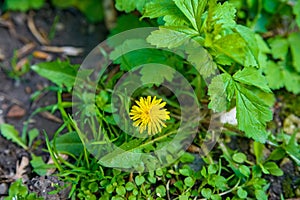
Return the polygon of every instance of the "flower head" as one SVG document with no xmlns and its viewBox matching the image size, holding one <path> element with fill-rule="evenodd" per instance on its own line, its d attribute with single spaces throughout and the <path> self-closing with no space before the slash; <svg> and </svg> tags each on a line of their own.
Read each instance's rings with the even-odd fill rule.
<svg viewBox="0 0 300 200">
<path fill-rule="evenodd" d="M 140 133 L 141 133 L 147 129 L 149 129 L 147 131 L 149 135 L 154 134 L 161 132 L 162 127 L 166 127 L 164 121 L 170 119 L 169 113 L 170 114 L 167 110 L 162 108 L 167 104 L 164 102 L 162 102 L 162 99 L 156 99 L 155 95 L 151 101 L 151 95 L 146 98 L 141 97 L 139 101 L 135 101 L 137 105 L 134 105 L 131 110 L 129 114 L 131 119 L 134 121 L 133 125 L 140 128 L 139 129 Z"/>
</svg>

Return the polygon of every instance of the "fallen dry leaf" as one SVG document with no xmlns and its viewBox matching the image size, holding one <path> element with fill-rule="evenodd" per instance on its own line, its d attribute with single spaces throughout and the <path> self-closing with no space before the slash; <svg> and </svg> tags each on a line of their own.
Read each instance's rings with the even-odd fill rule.
<svg viewBox="0 0 300 200">
<path fill-rule="evenodd" d="M 15 105 L 12 106 L 9 110 L 6 116 L 6 117 L 11 118 L 19 118 L 23 117 L 26 113 L 26 110 L 20 106 L 15 104 Z"/>
<path fill-rule="evenodd" d="M 26 169 L 24 169 L 28 166 L 29 162 L 29 159 L 27 157 L 23 156 L 20 163 L 18 161 L 16 167 L 16 172 L 14 176 L 12 178 L 16 180 L 22 178 L 23 178 L 24 174 L 26 171 Z"/>
</svg>

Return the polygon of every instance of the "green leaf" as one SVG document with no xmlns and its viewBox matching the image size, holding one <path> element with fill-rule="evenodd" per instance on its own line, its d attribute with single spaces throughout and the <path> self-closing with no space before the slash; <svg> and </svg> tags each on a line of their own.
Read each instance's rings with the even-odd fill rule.
<svg viewBox="0 0 300 200">
<path fill-rule="evenodd" d="M 115 3 L 115 7 L 120 11 L 124 11 L 128 13 L 134 11 L 136 9 L 141 12 L 142 12 L 145 5 L 147 1 L 148 0 L 137 0 L 139 1 L 133 0 L 116 0 Z"/>
<path fill-rule="evenodd" d="M 135 187 L 135 185 L 131 182 L 127 182 L 125 186 L 126 190 L 128 191 L 132 191 Z"/>
<path fill-rule="evenodd" d="M 28 145 L 29 146 L 31 146 L 34 140 L 39 134 L 39 133 L 38 129 L 34 128 L 35 129 L 31 129 L 28 133 L 29 140 Z"/>
<path fill-rule="evenodd" d="M 263 165 L 265 169 L 267 169 L 270 173 L 271 174 L 275 176 L 281 176 L 283 175 L 283 171 L 279 168 L 275 162 L 268 162 Z"/>
<path fill-rule="evenodd" d="M 263 190 L 258 189 L 256 190 L 255 191 L 255 195 L 256 199 L 263 200 L 268 200 L 268 196 L 267 195 Z"/>
<path fill-rule="evenodd" d="M 47 174 L 47 170 L 51 168 L 51 165 L 46 164 L 43 160 L 41 156 L 35 156 L 33 153 L 32 155 L 32 161 L 31 159 L 30 163 L 33 168 L 33 171 L 38 174 L 38 175 L 43 176 Z"/>
<path fill-rule="evenodd" d="M 266 92 L 271 92 L 270 88 L 268 87 L 266 79 L 259 70 L 256 69 L 251 67 L 246 67 L 242 70 L 240 70 L 233 75 L 233 78 L 237 81 L 244 84 L 248 85 L 252 85 Z"/>
<path fill-rule="evenodd" d="M 121 196 L 124 196 L 126 194 L 126 190 L 124 186 L 118 186 L 116 189 L 116 193 Z"/>
<path fill-rule="evenodd" d="M 232 158 L 235 162 L 240 163 L 242 163 L 246 161 L 247 159 L 246 155 L 243 153 L 235 153 Z"/>
<path fill-rule="evenodd" d="M 179 173 L 183 175 L 184 176 L 191 176 L 192 175 L 192 171 L 190 169 L 184 168 L 183 169 L 179 169 Z"/>
<path fill-rule="evenodd" d="M 266 126 L 266 122 L 271 120 L 273 115 L 271 110 L 267 104 L 261 99 L 256 95 L 248 89 L 237 83 L 236 84 L 236 100 L 237 116 L 238 126 L 240 130 L 245 131 L 246 136 L 250 137 L 257 141 L 264 143 L 267 138 Z"/>
<path fill-rule="evenodd" d="M 228 35 L 227 35 L 213 42 L 213 48 L 215 48 L 218 52 L 219 53 L 215 55 L 218 57 L 222 56 L 226 56 L 244 66 L 257 66 L 257 64 L 256 60 L 254 56 L 251 52 L 244 39 L 237 33 L 233 33 Z"/>
<path fill-rule="evenodd" d="M 142 74 L 141 81 L 145 84 L 153 83 L 154 84 L 158 86 L 162 84 L 165 80 L 169 82 L 170 82 L 173 80 L 174 74 L 176 71 L 170 67 L 158 64 L 146 64 L 148 65 L 144 65 L 140 72 Z"/>
<path fill-rule="evenodd" d="M 287 90 L 296 94 L 300 93 L 300 76 L 297 72 L 290 68 L 283 62 L 278 62 L 277 64 L 271 61 L 267 62 L 267 65 L 264 71 L 265 75 L 266 73 L 266 78 L 271 89 L 279 89 L 285 86 Z"/>
<path fill-rule="evenodd" d="M 211 164 L 210 166 L 209 164 L 208 170 L 208 174 L 215 174 L 216 173 L 218 169 L 217 165 L 213 164 Z"/>
<path fill-rule="evenodd" d="M 204 11 L 205 7 L 207 3 L 207 0 L 200 0 L 202 1 L 196 0 L 174 0 L 174 1 L 176 5 L 187 18 L 191 23 L 194 29 L 199 31 L 199 28 L 197 27 L 201 27 L 201 16 Z"/>
<path fill-rule="evenodd" d="M 215 8 L 214 6 L 213 15 L 213 19 L 212 23 L 215 23 L 220 25 L 224 28 L 232 28 L 236 25 L 235 18 L 236 10 L 232 3 L 226 2 L 222 3 L 224 4 L 219 3 Z M 211 2 L 213 2 L 212 0 Z"/>
<path fill-rule="evenodd" d="M 75 156 L 79 156 L 83 151 L 83 147 L 84 148 L 81 140 L 77 133 L 78 132 L 72 131 L 74 132 L 69 132 L 62 135 L 57 136 L 55 139 L 55 146 L 57 151 L 63 153 L 70 154 Z M 52 140 L 51 142 L 53 145 L 54 140 Z"/>
<path fill-rule="evenodd" d="M 111 52 L 110 57 L 114 62 L 116 64 L 120 64 L 120 69 L 124 71 L 128 71 L 136 67 L 149 63 L 158 63 L 167 65 L 175 68 L 178 66 L 182 65 L 182 59 L 177 55 L 171 52 L 164 51 L 158 50 L 160 49 L 155 49 L 143 39 L 131 39 L 127 40 L 117 47 Z"/>
<path fill-rule="evenodd" d="M 217 68 L 217 66 L 212 57 L 207 51 L 207 50 L 198 45 L 199 44 L 193 45 L 193 43 L 189 43 L 190 45 L 185 49 L 188 56 L 187 59 L 199 72 L 201 76 L 203 76 L 204 79 L 216 74 Z"/>
<path fill-rule="evenodd" d="M 84 0 L 86 1 L 77 0 L 75 5 L 72 5 L 78 8 L 86 17 L 89 21 L 93 22 L 97 22 L 101 21 L 104 17 L 104 15 L 102 3 L 99 3 L 99 0 Z"/>
<path fill-rule="evenodd" d="M 271 48 L 271 52 L 273 56 L 275 59 L 279 59 L 283 60 L 286 59 L 287 54 L 288 52 L 289 44 L 287 39 L 278 36 L 273 38 L 272 38 L 268 41 Z"/>
<path fill-rule="evenodd" d="M 72 65 L 67 61 L 62 61 L 56 60 L 58 61 L 48 62 L 44 62 L 31 66 L 32 71 L 33 70 L 41 76 L 48 79 L 54 83 L 61 87 L 66 87 L 68 91 L 70 91 L 74 84 L 77 73 L 78 67 L 77 65 Z"/>
<path fill-rule="evenodd" d="M 248 194 L 247 191 L 241 188 L 239 188 L 237 192 L 238 196 L 243 199 L 245 199 L 246 198 Z"/>
<path fill-rule="evenodd" d="M 202 196 L 208 199 L 210 198 L 212 193 L 211 189 L 207 188 L 203 188 L 201 191 Z"/>
<path fill-rule="evenodd" d="M 210 96 L 210 100 L 211 100 L 208 106 L 214 111 L 216 112 L 220 112 L 226 110 L 228 104 L 231 100 L 234 93 L 234 83 L 230 75 L 226 73 L 217 76 L 212 79 L 211 83 L 208 87 L 208 93 Z"/>
<path fill-rule="evenodd" d="M 288 153 L 291 158 L 296 162 L 299 167 L 300 165 L 300 149 L 298 144 L 297 141 L 296 134 L 297 136 L 297 131 L 295 131 L 295 132 L 291 137 L 288 143 L 285 148 L 287 153 Z"/>
<path fill-rule="evenodd" d="M 296 1 L 296 3 L 293 7 L 293 14 L 296 15 L 296 22 L 299 28 L 300 26 L 300 2 L 298 1 Z"/>
<path fill-rule="evenodd" d="M 255 154 L 256 159 L 256 163 L 258 164 L 262 162 L 263 158 L 263 156 L 264 144 L 263 144 L 259 142 L 255 141 L 253 144 L 254 156 Z"/>
<path fill-rule="evenodd" d="M 173 25 L 171 26 L 188 24 L 188 20 L 184 15 L 178 8 L 173 1 L 168 1 L 170 0 L 165 1 L 157 0 L 153 0 L 151 1 L 145 5 L 145 10 L 142 18 L 148 17 L 151 19 L 155 18 L 162 17 L 166 23 L 163 25 Z"/>
<path fill-rule="evenodd" d="M 160 185 L 155 189 L 157 196 L 161 197 L 165 197 L 166 195 L 166 190 L 165 186 L 161 185 Z"/>
<path fill-rule="evenodd" d="M 247 56 L 256 59 L 250 62 L 254 62 L 253 63 L 258 60 L 259 50 L 257 40 L 254 32 L 249 28 L 245 26 L 240 25 L 236 25 L 235 28 L 235 29 L 245 41 L 249 49 L 250 50 L 246 52 L 250 55 Z M 258 65 L 253 65 L 256 66 Z"/>
<path fill-rule="evenodd" d="M 139 175 L 135 177 L 135 181 L 138 186 L 142 185 L 145 181 L 145 178 L 141 175 Z"/>
<path fill-rule="evenodd" d="M 297 72 L 300 72 L 300 41 L 300 32 L 295 32 L 291 34 L 290 34 L 288 38 L 288 39 L 290 46 L 293 58 L 293 65 Z"/>
<path fill-rule="evenodd" d="M 13 183 L 11 185 L 9 189 L 9 196 L 10 196 L 12 200 L 13 198 L 14 200 L 15 196 L 20 196 L 24 198 L 27 196 L 28 192 L 28 190 L 26 186 L 22 184 L 22 179 L 19 179 L 17 180 Z"/>
<path fill-rule="evenodd" d="M 44 4 L 45 0 L 21 0 L 23 1 L 17 0 L 6 0 L 5 3 L 5 7 L 9 10 L 19 10 L 24 12 L 30 9 L 37 9 L 41 8 Z"/>
<path fill-rule="evenodd" d="M 26 149 L 28 148 L 25 143 L 19 135 L 19 132 L 13 127 L 15 126 L 8 124 L 4 123 L 0 125 L 0 129 L 1 133 L 7 140 L 11 140 L 13 142 L 17 144 L 23 148 Z"/>
<path fill-rule="evenodd" d="M 226 185 L 227 181 L 224 177 L 219 175 L 215 175 L 212 180 L 213 180 L 214 184 L 214 186 L 215 186 L 219 189 L 223 191 L 226 190 L 227 186 Z"/>
<path fill-rule="evenodd" d="M 269 155 L 268 160 L 273 160 L 275 161 L 280 160 L 285 157 L 286 153 L 284 149 L 281 147 L 279 147 L 277 148 L 271 152 L 270 157 Z"/>
<path fill-rule="evenodd" d="M 188 177 L 187 176 L 184 180 L 184 184 L 188 187 L 192 187 L 195 183 L 196 182 L 192 179 L 194 178 Z"/>
<path fill-rule="evenodd" d="M 178 47 L 188 40 L 190 38 L 193 36 L 197 35 L 198 33 L 191 29 L 185 27 L 181 27 L 177 30 L 171 27 L 166 28 L 164 27 L 159 27 L 159 30 L 152 31 L 150 36 L 147 37 L 147 42 L 159 48 L 163 47 L 172 48 Z"/>
<path fill-rule="evenodd" d="M 248 167 L 244 165 L 240 165 L 239 167 L 239 171 L 242 172 L 240 173 L 247 177 L 249 177 L 251 172 L 250 171 L 249 167 Z"/>
</svg>

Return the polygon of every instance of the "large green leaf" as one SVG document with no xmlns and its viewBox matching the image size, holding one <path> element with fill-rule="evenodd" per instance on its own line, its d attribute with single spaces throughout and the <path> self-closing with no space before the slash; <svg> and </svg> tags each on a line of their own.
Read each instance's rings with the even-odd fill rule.
<svg viewBox="0 0 300 200">
<path fill-rule="evenodd" d="M 72 65 L 67 61 L 61 62 L 63 61 L 56 60 L 58 61 L 48 62 L 44 62 L 33 65 L 31 68 L 33 70 L 41 76 L 46 78 L 61 87 L 66 87 L 68 91 L 71 91 L 71 87 L 72 88 L 75 81 L 76 76 L 78 67 L 77 65 Z"/>
<path fill-rule="evenodd" d="M 202 1 L 196 0 L 174 0 L 174 1 L 176 5 L 187 18 L 188 18 L 194 29 L 199 31 L 199 29 L 201 26 L 201 16 L 204 11 L 205 7 L 207 3 L 207 0 L 200 0 Z"/>
<path fill-rule="evenodd" d="M 15 129 L 13 125 L 8 124 L 4 123 L 5 124 L 1 124 L 0 127 L 1 134 L 8 140 L 10 140 L 15 143 L 22 147 L 22 148 L 26 149 L 28 148 L 25 143 L 19 135 L 19 132 Z"/>
<path fill-rule="evenodd" d="M 256 141 L 258 141 L 263 143 L 267 140 L 266 123 L 272 119 L 272 112 L 269 106 L 265 103 L 263 99 L 260 98 L 256 95 L 250 90 L 244 87 L 240 84 L 236 82 L 235 86 L 237 115 L 238 126 L 240 130 L 244 131 L 247 136 L 252 138 Z"/>
<path fill-rule="evenodd" d="M 145 10 L 143 14 L 143 18 L 147 17 L 151 19 L 156 18 L 163 17 L 164 21 L 166 22 L 165 25 L 173 25 L 171 26 L 179 25 L 188 24 L 188 20 L 185 16 L 179 9 L 173 1 L 169 0 L 155 0 L 151 1 L 145 5 Z"/>
<path fill-rule="evenodd" d="M 247 67 L 242 70 L 240 70 L 233 75 L 233 77 L 235 80 L 248 85 L 252 85 L 257 87 L 266 92 L 271 92 L 270 88 L 268 87 L 267 82 L 265 78 L 260 71 L 254 68 L 250 67 Z"/>
<path fill-rule="evenodd" d="M 171 82 L 174 76 L 175 70 L 169 67 L 164 66 L 159 64 L 150 64 L 143 66 L 143 67 L 140 72 L 142 74 L 141 81 L 145 84 L 152 82 L 153 83 L 158 86 L 164 82 L 164 80 L 168 80 L 166 81 Z"/>
<path fill-rule="evenodd" d="M 191 43 L 190 42 L 188 47 L 187 45 L 186 52 L 188 56 L 187 59 L 199 72 L 203 78 L 207 78 L 215 74 L 217 70 L 217 66 L 212 57 L 208 52 L 207 50 L 198 45 L 194 45 Z"/>
<path fill-rule="evenodd" d="M 174 30 L 169 27 L 168 28 L 160 27 L 159 30 L 154 30 L 156 31 L 151 32 L 151 35 L 147 37 L 147 41 L 151 44 L 156 46 L 160 48 L 161 47 L 173 48 L 177 47 L 181 45 L 185 42 L 190 38 L 197 35 L 199 33 L 191 29 L 183 27 L 180 30 L 178 27 L 177 31 L 174 26 Z"/>
</svg>

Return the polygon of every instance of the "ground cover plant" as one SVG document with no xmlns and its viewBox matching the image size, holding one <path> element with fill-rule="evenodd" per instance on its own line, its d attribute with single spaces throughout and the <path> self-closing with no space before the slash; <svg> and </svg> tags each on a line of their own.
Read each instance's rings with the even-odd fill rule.
<svg viewBox="0 0 300 200">
<path fill-rule="evenodd" d="M 17 66 L 17 56 L 12 57 L 11 69 L 6 70 L 7 76 L 22 83 L 22 77 L 32 72 L 51 81 L 51 85 L 30 95 L 32 103 L 47 92 L 55 95 L 56 99 L 52 104 L 34 110 L 19 129 L 8 123 L 0 123 L 1 135 L 30 154 L 28 164 L 32 168 L 31 175 L 55 177 L 62 182 L 52 183 L 47 198 L 65 191 L 69 199 L 273 199 L 300 198 L 300 151 L 299 147 L 300 121 L 299 103 L 300 83 L 300 2 L 276 0 L 269 1 L 247 0 L 218 1 L 214 0 L 141 0 L 135 1 L 115 0 L 115 8 L 118 12 L 115 24 L 104 43 L 93 50 L 80 65 L 72 62 L 69 58 L 27 64 L 20 70 Z M 45 195 L 31 191 L 30 184 L 22 179 L 26 170 L 20 167 L 4 199 L 44 199 Z M 45 111 L 56 115 L 60 120 L 58 128 L 52 132 L 35 129 L 30 123 L 36 115 Z M 61 8 L 76 7 L 92 21 L 101 19 L 104 13 L 89 9 L 89 4 L 99 8 L 103 5 L 93 1 L 85 6 L 79 1 L 73 1 L 63 4 L 59 1 L 50 1 L 51 5 Z M 7 10 L 41 9 L 45 1 L 25 1 L 21 4 L 8 0 L 2 6 Z M 42 138 L 41 144 L 36 143 L 38 138 Z M 36 152 L 43 147 L 43 153 Z"/>
</svg>

